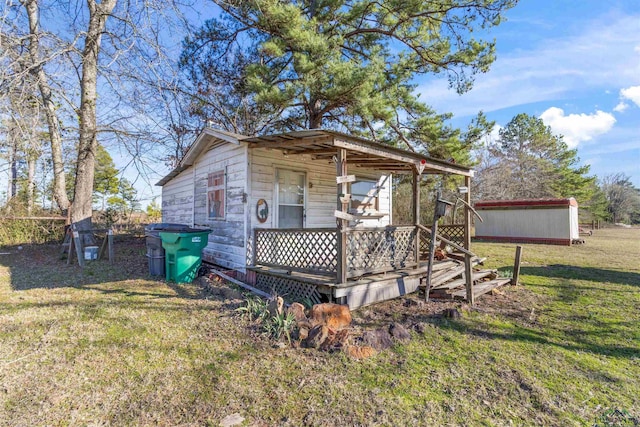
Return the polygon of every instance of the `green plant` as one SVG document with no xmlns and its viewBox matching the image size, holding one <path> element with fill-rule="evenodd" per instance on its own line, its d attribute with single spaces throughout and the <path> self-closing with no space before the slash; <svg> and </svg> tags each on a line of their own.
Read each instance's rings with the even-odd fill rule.
<svg viewBox="0 0 640 427">
<path fill-rule="evenodd" d="M 0 245 L 34 244 L 60 242 L 64 236 L 64 229 L 65 225 L 63 221 L 27 219 L 20 219 L 0 218 Z"/>
<path fill-rule="evenodd" d="M 257 321 L 258 323 L 262 322 L 269 317 L 268 302 L 258 297 L 248 298 L 246 302 L 246 306 L 240 307 L 236 309 L 243 317 L 247 318 L 250 322 Z"/>
<path fill-rule="evenodd" d="M 497 273 L 498 277 L 503 278 L 512 278 L 513 276 L 513 270 L 514 269 L 506 267 L 508 268 L 502 268 L 498 269 Z"/>
<path fill-rule="evenodd" d="M 280 313 L 272 316 L 269 310 L 269 301 L 256 297 L 247 299 L 245 306 L 237 308 L 236 311 L 251 322 L 259 323 L 264 334 L 271 339 L 278 340 L 285 336 L 290 345 L 291 341 L 290 333 L 295 325 L 295 317 L 289 313 Z"/>
<path fill-rule="evenodd" d="M 263 329 L 266 335 L 275 340 L 278 341 L 284 336 L 286 337 L 288 343 L 291 344 L 291 332 L 295 324 L 295 317 L 290 313 L 284 313 L 284 312 L 270 318 L 263 322 Z"/>
<path fill-rule="evenodd" d="M 306 297 L 298 301 L 307 309 L 308 309 L 312 308 L 314 304 L 310 297 Z"/>
</svg>

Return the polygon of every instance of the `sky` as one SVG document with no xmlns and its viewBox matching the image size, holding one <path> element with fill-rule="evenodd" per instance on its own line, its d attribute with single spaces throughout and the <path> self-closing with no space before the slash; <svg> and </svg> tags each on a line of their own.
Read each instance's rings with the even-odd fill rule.
<svg viewBox="0 0 640 427">
<path fill-rule="evenodd" d="M 441 113 L 453 112 L 452 125 L 464 128 L 481 109 L 497 125 L 494 134 L 520 112 L 542 118 L 555 134 L 561 134 L 569 147 L 577 149 L 581 164 L 591 165 L 590 174 L 601 178 L 609 174 L 623 173 L 630 177 L 633 184 L 640 189 L 640 0 L 603 1 L 599 0 L 523 0 L 506 14 L 506 21 L 489 31 L 488 38 L 495 39 L 497 57 L 489 72 L 477 76 L 472 90 L 462 95 L 449 88 L 446 76 L 427 76 L 416 80 L 421 99 Z M 160 194 L 157 186 L 154 194 Z"/>
<path fill-rule="evenodd" d="M 540 117 L 557 134 L 562 134 L 570 148 L 576 148 L 582 164 L 591 165 L 590 173 L 601 178 L 609 174 L 623 173 L 630 177 L 633 184 L 640 189 L 640 0 L 522 0 L 514 8 L 506 12 L 506 21 L 491 30 L 487 36 L 496 40 L 497 58 L 487 73 L 476 76 L 474 88 L 461 96 L 449 87 L 445 76 L 426 76 L 416 80 L 421 99 L 441 113 L 450 112 L 455 115 L 450 124 L 464 128 L 480 110 L 502 127 L 520 112 Z M 135 182 L 144 206 L 155 196 L 160 196 L 161 188 L 153 185 L 169 171 L 159 164 L 155 176 L 150 176 L 150 183 L 135 179 L 135 171 L 129 170 L 125 176 Z M 117 152 L 111 152 L 120 167 L 125 162 Z M 201 10 L 200 20 L 209 17 L 206 10 Z"/>
<path fill-rule="evenodd" d="M 576 148 L 582 164 L 591 165 L 590 174 L 601 178 L 609 174 L 625 173 L 636 187 L 640 187 L 640 0 L 613 1 L 521 0 L 517 6 L 506 13 L 506 21 L 490 31 L 489 36 L 495 38 L 497 57 L 489 72 L 476 77 L 474 88 L 462 96 L 449 89 L 445 78 L 431 77 L 419 82 L 418 90 L 422 99 L 439 111 L 454 113 L 453 125 L 463 127 L 481 110 L 499 126 L 504 126 L 520 112 L 539 117 L 557 134 L 561 134 L 570 148 Z"/>
</svg>

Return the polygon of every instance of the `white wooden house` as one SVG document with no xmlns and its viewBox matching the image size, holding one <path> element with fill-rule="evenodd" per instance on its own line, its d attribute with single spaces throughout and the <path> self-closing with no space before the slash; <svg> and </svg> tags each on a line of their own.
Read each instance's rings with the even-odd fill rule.
<svg viewBox="0 0 640 427">
<path fill-rule="evenodd" d="M 468 168 L 338 132 L 325 130 L 309 130 L 253 137 L 207 128 L 197 138 L 177 167 L 157 183 L 162 187 L 162 221 L 212 229 L 208 245 L 203 251 L 203 259 L 224 269 L 236 271 L 237 277 L 268 292 L 272 289 L 316 302 L 320 299 L 348 303 L 351 308 L 415 291 L 419 283 L 420 249 L 424 244 L 418 224 L 420 206 L 418 186 L 421 174 L 431 173 L 461 175 L 469 186 L 473 172 Z M 414 223 L 402 226 L 392 225 L 392 177 L 394 173 L 412 174 L 414 178 Z"/>
<path fill-rule="evenodd" d="M 475 208 L 482 217 L 484 222 L 475 222 L 475 238 L 484 240 L 508 242 L 536 243 L 562 245 L 570 245 L 575 240 L 579 240 L 578 204 L 574 198 L 559 199 L 548 199 L 505 200 L 493 201 L 479 201 L 475 203 Z"/>
</svg>

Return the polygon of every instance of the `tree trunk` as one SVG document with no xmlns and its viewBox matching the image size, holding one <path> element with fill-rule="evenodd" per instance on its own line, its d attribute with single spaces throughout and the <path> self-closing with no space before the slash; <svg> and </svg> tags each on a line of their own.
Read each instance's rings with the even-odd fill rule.
<svg viewBox="0 0 640 427">
<path fill-rule="evenodd" d="M 64 215 L 69 208 L 70 203 L 66 191 L 66 180 L 64 172 L 64 165 L 62 157 L 62 139 L 60 133 L 59 123 L 56 114 L 51 92 L 46 74 L 39 59 L 39 9 L 37 0 L 24 0 L 23 3 L 27 11 L 29 21 L 30 37 L 30 41 L 28 49 L 31 62 L 33 67 L 32 72 L 36 77 L 43 104 L 48 127 L 52 158 L 54 179 L 53 188 L 53 198 Z"/>
<path fill-rule="evenodd" d="M 10 173 L 8 185 L 7 198 L 7 205 L 11 206 L 10 203 L 17 193 L 17 151 L 15 145 L 15 141 L 12 139 L 11 145 L 9 147 L 9 153 Z"/>
<path fill-rule="evenodd" d="M 36 166 L 37 158 L 34 158 L 34 156 L 28 156 L 27 161 L 28 170 L 27 183 L 27 211 L 28 215 L 31 215 L 33 210 L 34 205 L 35 191 L 35 184 Z"/>
<path fill-rule="evenodd" d="M 105 27 L 107 18 L 115 6 L 117 0 L 105 0 L 99 3 L 94 0 L 87 0 L 89 11 L 89 24 L 85 40 L 85 45 L 82 56 L 81 101 L 79 113 L 79 139 L 74 198 L 71 210 L 71 221 L 76 224 L 77 230 L 90 230 L 92 226 L 92 206 L 93 186 L 95 167 L 95 159 L 97 148 L 97 123 L 96 112 L 97 90 L 98 59 L 102 34 Z"/>
<path fill-rule="evenodd" d="M 309 104 L 308 112 L 309 116 L 309 129 L 320 129 L 322 125 L 323 119 L 323 114 L 319 111 L 321 107 L 321 104 L 319 100 L 312 100 Z"/>
</svg>

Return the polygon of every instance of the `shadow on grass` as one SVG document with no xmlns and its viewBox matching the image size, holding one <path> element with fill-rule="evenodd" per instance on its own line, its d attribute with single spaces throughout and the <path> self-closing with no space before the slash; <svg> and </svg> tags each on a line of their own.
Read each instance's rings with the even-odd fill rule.
<svg viewBox="0 0 640 427">
<path fill-rule="evenodd" d="M 521 275 L 528 275 L 544 277 L 558 278 L 599 282 L 607 282 L 640 287 L 640 274 L 628 272 L 589 267 L 580 267 L 568 265 L 556 264 L 544 267 L 521 267 L 520 272 Z"/>
<path fill-rule="evenodd" d="M 437 326 L 444 329 L 450 329 L 462 334 L 466 334 L 484 339 L 539 344 L 577 352 L 582 352 L 623 359 L 636 359 L 640 351 L 639 347 L 615 344 L 613 345 L 604 343 L 603 336 L 613 337 L 619 332 L 613 327 L 599 327 L 589 331 L 570 329 L 566 331 L 556 328 L 547 328 L 542 330 L 516 325 L 496 331 L 489 331 L 478 327 L 470 326 L 468 322 L 448 321 L 438 321 Z"/>
<path fill-rule="evenodd" d="M 60 245 L 26 245 L 20 249 L 16 247 L 6 249 L 0 257 L 0 266 L 6 267 L 9 273 L 9 285 L 12 291 L 25 291 L 41 289 L 55 289 L 70 288 L 97 291 L 104 294 L 121 295 L 129 297 L 166 298 L 200 299 L 206 297 L 197 287 L 166 282 L 160 277 L 150 276 L 147 259 L 145 255 L 145 240 L 132 238 L 116 243 L 115 248 L 115 256 L 112 264 L 106 259 L 87 262 L 83 268 L 78 265 L 74 257 L 68 265 L 66 258 L 61 260 Z"/>
</svg>

